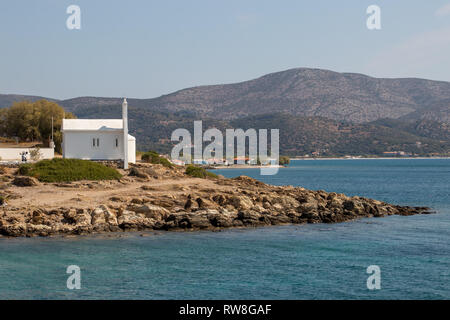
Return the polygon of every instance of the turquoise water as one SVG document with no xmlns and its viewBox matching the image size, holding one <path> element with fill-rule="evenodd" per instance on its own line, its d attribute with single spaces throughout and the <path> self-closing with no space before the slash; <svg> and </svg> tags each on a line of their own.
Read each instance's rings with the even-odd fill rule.
<svg viewBox="0 0 450 320">
<path fill-rule="evenodd" d="M 322 224 L 211 232 L 167 233 L 125 234 L 120 237 L 95 236 L 66 239 L 0 239 L 0 299 L 69 299 L 73 298 L 88 299 L 364 299 L 450 299 L 450 160 L 429 159 L 401 160 L 333 160 L 293 161 L 288 168 L 282 168 L 276 176 L 259 176 L 259 169 L 224 169 L 219 172 L 227 176 L 248 175 L 269 183 L 299 185 L 312 189 L 320 189 L 362 195 L 396 203 L 434 207 L 438 214 L 421 216 L 376 218 L 331 225 Z M 65 269 L 70 265 L 78 265 L 81 269 L 81 290 L 67 290 Z M 381 269 L 381 290 L 368 291 L 366 268 L 370 265 L 378 265 Z"/>
</svg>

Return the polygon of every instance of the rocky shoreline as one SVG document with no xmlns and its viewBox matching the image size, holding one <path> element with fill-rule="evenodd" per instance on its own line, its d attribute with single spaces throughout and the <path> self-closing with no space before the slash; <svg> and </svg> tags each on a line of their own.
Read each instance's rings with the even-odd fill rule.
<svg viewBox="0 0 450 320">
<path fill-rule="evenodd" d="M 159 165 L 140 164 L 133 167 L 120 181 L 83 182 L 60 184 L 43 184 L 32 178 L 8 175 L 4 179 L 3 191 L 9 198 L 0 209 L 0 235 L 4 237 L 21 237 L 63 235 L 78 235 L 96 233 L 153 230 L 179 231 L 202 230 L 219 230 L 225 228 L 255 227 L 286 224 L 325 223 L 337 223 L 365 217 L 382 217 L 392 215 L 410 215 L 431 213 L 429 208 L 400 206 L 361 197 L 351 197 L 341 194 L 308 190 L 300 187 L 268 185 L 248 177 L 207 179 L 192 178 L 185 175 L 182 169 L 166 169 Z M 44 202 L 43 197 L 59 197 L 51 203 Z"/>
</svg>

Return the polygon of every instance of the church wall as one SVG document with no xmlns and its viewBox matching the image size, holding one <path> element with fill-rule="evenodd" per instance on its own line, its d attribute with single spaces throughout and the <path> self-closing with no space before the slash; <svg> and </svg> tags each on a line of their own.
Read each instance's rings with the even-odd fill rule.
<svg viewBox="0 0 450 320">
<path fill-rule="evenodd" d="M 64 158 L 74 158 L 90 160 L 117 160 L 122 158 L 123 150 L 123 140 L 121 132 L 64 132 Z M 116 139 L 118 140 L 117 147 L 116 146 Z M 95 144 L 94 146 L 93 139 L 95 139 Z M 99 143 L 97 146 L 97 138 Z"/>
</svg>

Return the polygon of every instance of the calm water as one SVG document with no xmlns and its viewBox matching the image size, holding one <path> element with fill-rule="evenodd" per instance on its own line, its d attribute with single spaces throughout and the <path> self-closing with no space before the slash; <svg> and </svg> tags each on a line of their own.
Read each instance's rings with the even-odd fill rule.
<svg viewBox="0 0 450 320">
<path fill-rule="evenodd" d="M 109 299 L 358 299 L 450 299 L 450 160 L 333 160 L 293 161 L 290 167 L 281 169 L 276 176 L 259 176 L 259 169 L 234 170 L 230 169 L 220 170 L 221 174 L 230 177 L 245 174 L 278 185 L 300 185 L 308 188 L 362 195 L 400 204 L 430 206 L 439 212 L 435 215 L 365 219 L 353 222 L 329 225 L 325 224 L 275 227 L 217 232 L 165 233 L 153 234 L 143 237 L 138 234 L 126 234 L 122 239 L 96 236 L 71 239 L 0 239 L 0 299 L 104 298 Z M 66 289 L 67 265 L 79 265 L 82 273 L 82 289 L 74 291 Z M 369 291 L 366 286 L 366 267 L 377 264 L 381 269 L 381 290 Z"/>
</svg>

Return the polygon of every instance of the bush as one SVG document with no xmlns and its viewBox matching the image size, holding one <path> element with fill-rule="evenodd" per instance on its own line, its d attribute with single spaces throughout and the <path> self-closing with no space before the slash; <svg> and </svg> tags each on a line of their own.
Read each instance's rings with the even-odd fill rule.
<svg viewBox="0 0 450 320">
<path fill-rule="evenodd" d="M 288 165 L 290 162 L 290 158 L 287 156 L 280 156 L 279 159 L 279 165 Z"/>
<path fill-rule="evenodd" d="M 18 170 L 17 173 L 18 175 L 22 175 L 26 176 L 30 175 L 32 167 L 31 164 L 24 164 L 20 165 Z"/>
<path fill-rule="evenodd" d="M 22 175 L 32 176 L 43 182 L 67 182 L 83 180 L 111 180 L 118 179 L 122 176 L 116 169 L 108 167 L 102 164 L 86 160 L 72 159 L 55 159 L 49 160 L 43 160 L 34 164 L 26 164 L 19 167 L 18 173 Z"/>
<path fill-rule="evenodd" d="M 32 150 L 30 150 L 30 159 L 33 161 L 37 161 L 41 159 L 42 155 L 40 151 L 40 149 L 41 148 L 37 147 Z"/>
<path fill-rule="evenodd" d="M 0 166 L 0 174 L 5 174 L 6 172 L 6 167 L 4 166 Z"/>
<path fill-rule="evenodd" d="M 192 165 L 188 165 L 186 168 L 186 172 L 185 173 L 190 176 L 200 178 L 216 178 L 219 177 L 215 174 L 206 170 L 204 168 Z"/>
<path fill-rule="evenodd" d="M 151 151 L 147 151 L 149 152 L 144 153 L 141 157 L 142 160 L 148 163 L 156 164 L 160 164 L 166 167 L 171 168 L 173 167 L 173 165 L 169 160 L 165 158 L 160 156 L 157 152 Z"/>
</svg>

